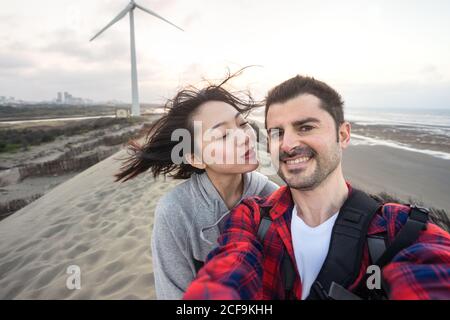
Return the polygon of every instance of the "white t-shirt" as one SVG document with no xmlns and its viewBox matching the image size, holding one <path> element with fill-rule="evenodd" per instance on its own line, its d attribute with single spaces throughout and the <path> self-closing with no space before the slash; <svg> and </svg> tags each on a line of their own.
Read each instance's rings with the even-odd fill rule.
<svg viewBox="0 0 450 320">
<path fill-rule="evenodd" d="M 338 215 L 338 212 L 317 227 L 310 227 L 298 216 L 296 206 L 294 206 L 291 223 L 291 230 L 293 247 L 295 258 L 302 284 L 302 300 L 308 296 L 312 285 L 317 277 L 321 269 L 328 252 L 331 238 L 332 230 Z"/>
</svg>

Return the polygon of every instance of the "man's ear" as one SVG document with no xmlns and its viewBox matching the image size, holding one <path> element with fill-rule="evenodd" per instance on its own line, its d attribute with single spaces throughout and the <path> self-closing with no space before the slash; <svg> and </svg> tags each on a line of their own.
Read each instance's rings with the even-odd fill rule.
<svg viewBox="0 0 450 320">
<path fill-rule="evenodd" d="M 351 128 L 351 124 L 348 122 L 346 121 L 342 123 L 339 128 L 339 142 L 342 148 L 346 148 L 349 144 L 350 142 Z"/>
<path fill-rule="evenodd" d="M 206 166 L 201 159 L 193 153 L 188 153 L 184 155 L 184 157 L 187 163 L 188 163 L 195 168 L 204 170 L 206 167 Z"/>
</svg>

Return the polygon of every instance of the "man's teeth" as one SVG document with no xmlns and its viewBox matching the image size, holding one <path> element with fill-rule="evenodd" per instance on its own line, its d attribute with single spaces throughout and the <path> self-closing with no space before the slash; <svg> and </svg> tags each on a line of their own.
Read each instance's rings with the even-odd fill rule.
<svg viewBox="0 0 450 320">
<path fill-rule="evenodd" d="M 300 157 L 302 158 L 298 158 L 293 160 L 287 160 L 286 163 L 289 164 L 296 164 L 308 161 L 311 158 L 309 157 Z"/>
</svg>

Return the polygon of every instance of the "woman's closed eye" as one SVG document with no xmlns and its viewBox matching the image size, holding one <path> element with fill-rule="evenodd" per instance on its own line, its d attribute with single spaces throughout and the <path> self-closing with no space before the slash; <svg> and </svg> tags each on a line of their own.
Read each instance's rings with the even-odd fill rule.
<svg viewBox="0 0 450 320">
<path fill-rule="evenodd" d="M 249 122 L 244 122 L 240 124 L 239 125 L 240 128 L 245 128 L 250 127 L 250 126 Z M 226 139 L 228 137 L 230 129 L 229 131 L 229 129 L 225 131 L 227 132 L 222 135 L 222 139 Z"/>
<path fill-rule="evenodd" d="M 271 128 L 268 132 L 268 136 L 269 135 L 271 139 L 275 139 L 281 137 L 283 134 L 283 130 L 276 128 L 272 129 Z"/>
</svg>

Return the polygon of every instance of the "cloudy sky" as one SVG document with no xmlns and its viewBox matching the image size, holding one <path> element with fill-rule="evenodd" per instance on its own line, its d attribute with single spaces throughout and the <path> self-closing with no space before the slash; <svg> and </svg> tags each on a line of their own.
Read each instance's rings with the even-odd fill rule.
<svg viewBox="0 0 450 320">
<path fill-rule="evenodd" d="M 342 93 L 348 107 L 450 108 L 450 0 L 415 1 L 411 0 L 382 1 L 370 0 L 310 1 L 302 0 L 137 0 L 138 3 L 158 13 L 183 28 L 185 33 L 143 12 L 136 10 L 135 17 L 139 86 L 141 102 L 162 102 L 173 95 L 177 89 L 188 84 L 201 84 L 201 78 L 217 79 L 223 76 L 228 68 L 234 70 L 247 65 L 259 65 L 246 71 L 233 85 L 238 89 L 250 89 L 261 99 L 270 87 L 297 74 L 310 75 L 329 83 Z M 13 0 L 0 0 L 0 94 L 27 100 L 48 100 L 55 97 L 57 91 L 68 91 L 76 96 L 102 101 L 112 99 L 130 101 L 129 21 L 128 16 L 113 26 L 93 42 L 88 40 L 127 5 L 127 0 Z"/>
</svg>

